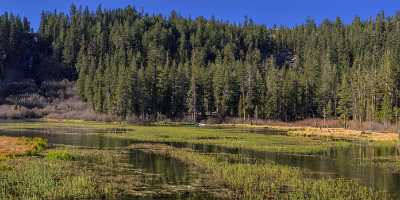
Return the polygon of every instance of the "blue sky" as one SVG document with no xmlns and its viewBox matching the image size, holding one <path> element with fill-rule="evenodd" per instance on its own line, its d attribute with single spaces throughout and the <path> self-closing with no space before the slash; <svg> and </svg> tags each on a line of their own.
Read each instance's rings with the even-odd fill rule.
<svg viewBox="0 0 400 200">
<path fill-rule="evenodd" d="M 94 9 L 100 4 L 105 8 L 111 8 L 124 7 L 128 5 L 133 5 L 139 9 L 143 8 L 145 12 L 168 14 L 173 10 L 175 10 L 182 15 L 194 17 L 199 16 L 209 17 L 213 15 L 220 19 L 232 22 L 241 22 L 246 15 L 253 19 L 256 23 L 271 26 L 275 24 L 280 25 L 292 26 L 298 24 L 303 23 L 307 17 L 312 17 L 318 22 L 326 18 L 333 19 L 338 15 L 347 23 L 351 22 L 352 18 L 357 15 L 364 19 L 374 16 L 382 9 L 388 15 L 392 15 L 400 10 L 400 1 L 396 0 L 334 0 L 330 1 L 326 0 L 0 0 L 0 13 L 8 12 L 12 12 L 29 18 L 34 28 L 38 27 L 40 19 L 40 12 L 43 10 L 54 10 L 68 12 L 71 3 L 78 5 L 87 5 L 90 9 Z"/>
</svg>

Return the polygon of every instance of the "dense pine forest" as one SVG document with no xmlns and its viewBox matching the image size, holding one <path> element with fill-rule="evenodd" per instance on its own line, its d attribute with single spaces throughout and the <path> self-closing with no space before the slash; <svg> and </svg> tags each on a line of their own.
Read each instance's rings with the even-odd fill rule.
<svg viewBox="0 0 400 200">
<path fill-rule="evenodd" d="M 338 16 L 335 21 L 325 20 L 319 24 L 308 18 L 304 24 L 293 27 L 268 27 L 256 24 L 249 18 L 238 25 L 213 18 L 207 19 L 200 17 L 195 19 L 185 18 L 174 12 L 167 16 L 146 14 L 131 7 L 109 10 L 99 8 L 95 11 L 72 5 L 69 14 L 54 12 L 43 12 L 38 32 L 31 30 L 28 19 L 5 13 L 0 18 L 0 78 L 2 84 L 19 79 L 33 79 L 39 86 L 43 81 L 67 79 L 76 83 L 77 93 L 95 112 L 118 116 L 123 119 L 133 116 L 144 119 L 156 119 L 160 118 L 181 119 L 189 116 L 195 120 L 212 118 L 239 117 L 245 119 L 264 119 L 294 121 L 309 118 L 319 118 L 364 121 L 394 122 L 400 109 L 400 15 L 385 16 L 383 12 L 365 21 L 356 16 L 351 24 L 344 24 Z M 7 96 L 3 89 L 3 96 Z"/>
</svg>

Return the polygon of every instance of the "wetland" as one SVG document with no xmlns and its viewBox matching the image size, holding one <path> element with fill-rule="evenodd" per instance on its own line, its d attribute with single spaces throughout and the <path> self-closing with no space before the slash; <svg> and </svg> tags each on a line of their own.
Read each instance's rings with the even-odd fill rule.
<svg viewBox="0 0 400 200">
<path fill-rule="evenodd" d="M 78 122 L 36 122 L 8 121 L 0 123 L 0 138 L 17 138 L 26 141 L 46 141 L 46 148 L 40 148 L 33 152 L 4 157 L 0 162 L 0 199 L 396 199 L 400 198 L 400 145 L 395 141 L 343 140 L 327 137 L 296 136 L 279 131 L 262 128 L 174 126 L 144 126 L 113 123 Z"/>
</svg>

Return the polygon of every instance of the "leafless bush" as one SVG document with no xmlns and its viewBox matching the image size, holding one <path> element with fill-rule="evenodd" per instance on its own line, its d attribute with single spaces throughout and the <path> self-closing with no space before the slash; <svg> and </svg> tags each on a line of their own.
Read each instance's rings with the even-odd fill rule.
<svg viewBox="0 0 400 200">
<path fill-rule="evenodd" d="M 77 111 L 79 110 L 70 111 L 63 113 L 51 113 L 47 115 L 47 117 L 57 119 L 76 119 L 92 121 L 102 121 L 109 122 L 114 121 L 115 118 L 112 116 L 104 114 L 100 114 L 96 113 L 89 109 L 85 109 L 87 110 L 83 110 Z"/>
<path fill-rule="evenodd" d="M 292 126 L 292 124 L 287 122 L 284 122 L 276 120 L 257 119 L 251 118 L 253 119 L 246 119 L 235 117 L 228 117 L 221 120 L 220 119 L 220 123 L 226 123 L 237 124 L 241 124 L 245 123 L 259 125 L 267 125 L 265 124 L 272 125 L 279 125 Z"/>
<path fill-rule="evenodd" d="M 12 96 L 10 96 L 6 98 L 6 101 L 14 105 L 22 106 L 30 109 L 35 108 L 43 108 L 49 104 L 48 99 L 36 93 L 25 93 L 27 94 L 23 94 Z"/>
<path fill-rule="evenodd" d="M 384 123 L 371 121 L 361 122 L 361 123 L 357 121 L 350 121 L 349 124 L 349 129 L 361 130 L 365 131 L 366 130 L 380 132 L 398 132 L 397 127 L 398 126 L 394 123 L 392 124 L 388 123 L 386 124 Z"/>
<path fill-rule="evenodd" d="M 338 128 L 342 127 L 342 126 L 339 120 L 327 119 L 326 120 L 317 118 L 311 118 L 309 119 L 305 119 L 300 121 L 292 122 L 293 126 L 309 126 L 314 127 L 331 128 Z"/>
<path fill-rule="evenodd" d="M 41 111 L 29 109 L 21 106 L 7 105 L 0 105 L 0 118 L 3 119 L 18 119 L 33 118 L 37 118 L 42 117 L 42 116 L 40 112 Z"/>
<path fill-rule="evenodd" d="M 51 81 L 43 82 L 38 89 L 36 85 L 32 80 L 23 80 L 25 81 L 2 83 L 0 86 L 0 93 L 5 96 L 0 102 L 0 118 L 14 119 L 33 118 L 42 117 L 46 116 L 50 118 L 65 119 L 76 119 L 100 121 L 113 121 L 118 119 L 109 115 L 95 113 L 86 103 L 82 102 L 76 94 L 74 83 L 67 80 L 59 81 Z"/>
<path fill-rule="evenodd" d="M 208 118 L 207 119 L 202 121 L 203 123 L 210 124 L 219 124 L 223 122 L 223 119 L 220 118 L 210 117 Z"/>
<path fill-rule="evenodd" d="M 76 110 L 78 111 L 87 110 L 88 108 L 87 104 L 83 102 L 78 98 L 80 97 L 72 97 L 74 98 L 64 99 L 57 99 L 53 101 L 53 103 L 44 108 L 45 112 L 50 113 L 56 113 L 61 114 L 59 113 L 64 113 Z"/>
<path fill-rule="evenodd" d="M 74 96 L 74 97 L 67 99 L 62 100 L 60 99 L 54 102 L 43 110 L 46 113 L 48 118 L 63 119 L 77 119 L 95 121 L 113 121 L 115 118 L 110 115 L 95 113 L 86 103 L 81 101 L 78 96 Z"/>
<path fill-rule="evenodd" d="M 259 125 L 272 125 L 281 126 L 302 127 L 307 126 L 307 127 L 330 128 L 344 128 L 344 124 L 340 120 L 332 119 L 325 119 L 327 120 L 317 118 L 313 118 L 292 122 L 286 122 L 271 120 L 251 119 L 243 120 L 243 118 L 226 118 L 222 123 L 231 123 L 235 124 L 248 123 Z M 400 128 L 400 124 L 392 123 L 387 123 L 387 124 L 379 122 L 368 121 L 364 122 L 354 121 L 348 121 L 348 129 L 355 130 L 365 131 L 366 130 L 370 131 L 383 132 L 398 132 L 398 128 Z M 219 123 L 216 121 L 211 121 L 211 123 Z"/>
<path fill-rule="evenodd" d="M 141 121 L 140 118 L 139 118 L 135 115 L 130 115 L 132 116 L 128 116 L 126 119 L 127 122 L 130 123 L 139 123 Z"/>
</svg>

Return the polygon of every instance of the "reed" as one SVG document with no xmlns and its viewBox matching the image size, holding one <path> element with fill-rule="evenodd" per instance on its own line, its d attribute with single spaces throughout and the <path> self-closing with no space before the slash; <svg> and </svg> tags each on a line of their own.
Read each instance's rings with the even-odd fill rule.
<svg viewBox="0 0 400 200">
<path fill-rule="evenodd" d="M 93 199 L 100 198 L 103 193 L 99 191 L 92 177 L 81 174 L 73 174 L 74 167 L 71 163 L 56 161 L 52 162 L 46 161 L 36 158 L 17 158 L 2 163 L 4 170 L 0 170 L 0 179 L 2 180 L 0 183 L 0 199 L 52 199 Z"/>
<path fill-rule="evenodd" d="M 188 163 L 201 167 L 207 170 L 213 178 L 222 180 L 235 192 L 232 198 L 237 199 L 259 200 L 264 199 L 368 199 L 372 200 L 379 199 L 389 199 L 388 195 L 384 192 L 374 191 L 367 187 L 355 181 L 340 179 L 333 179 L 327 178 L 315 179 L 307 177 L 302 169 L 287 166 L 279 165 L 272 162 L 266 162 L 256 161 L 250 164 L 246 159 L 239 156 L 225 156 L 214 154 L 202 154 L 194 152 L 188 149 L 178 149 L 170 147 L 164 147 L 162 151 L 155 152 L 176 158 Z M 149 148 L 153 150 L 158 148 Z"/>
<path fill-rule="evenodd" d="M 55 151 L 51 151 L 47 153 L 46 158 L 48 160 L 58 160 L 71 161 L 75 160 L 75 157 L 68 152 L 64 150 L 65 151 L 61 150 L 57 150 Z"/>
</svg>

